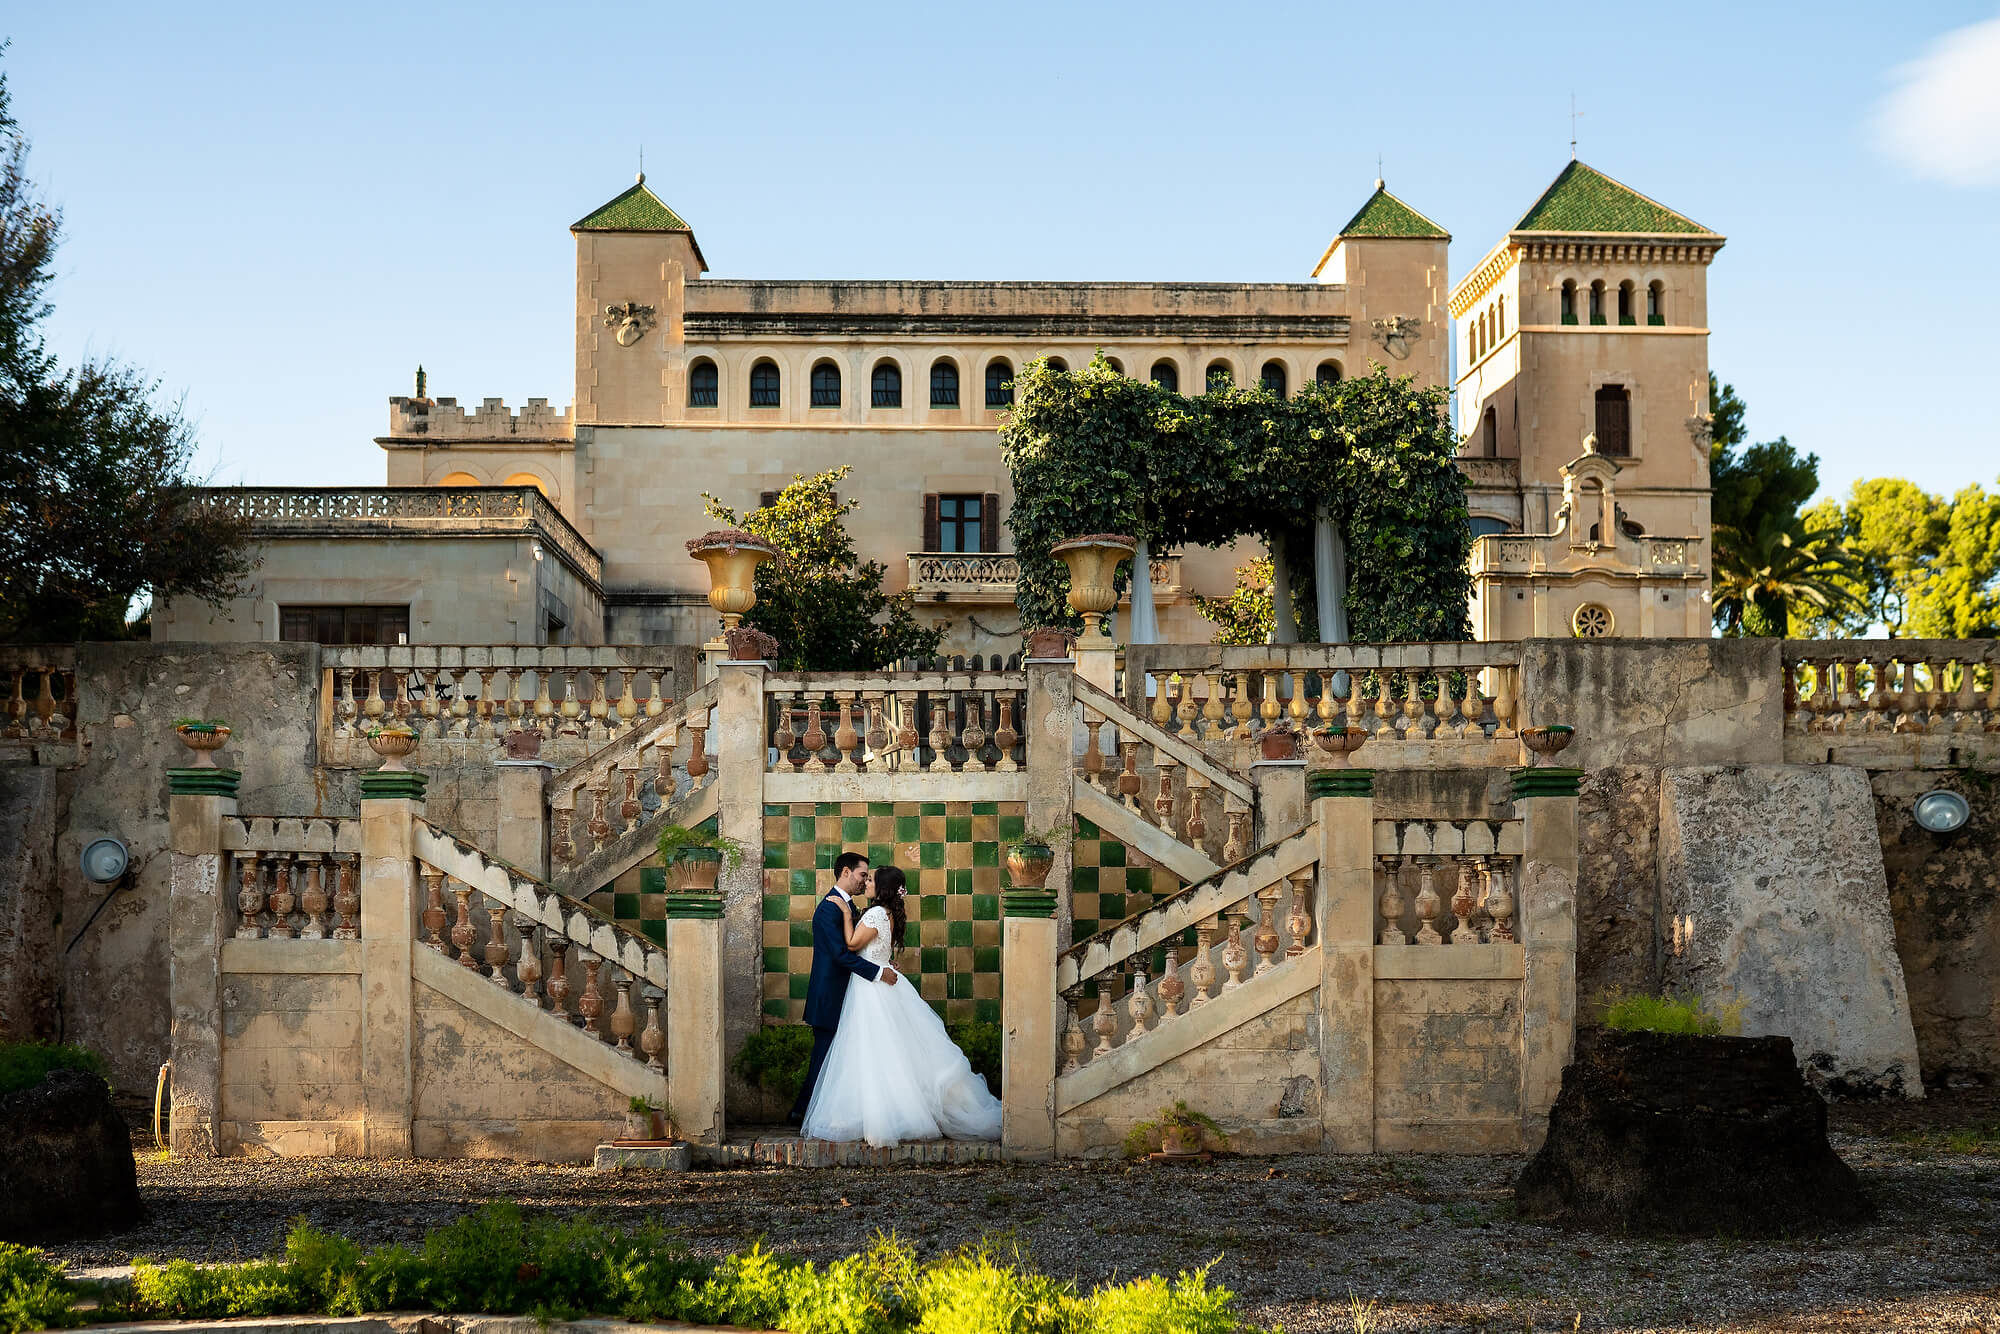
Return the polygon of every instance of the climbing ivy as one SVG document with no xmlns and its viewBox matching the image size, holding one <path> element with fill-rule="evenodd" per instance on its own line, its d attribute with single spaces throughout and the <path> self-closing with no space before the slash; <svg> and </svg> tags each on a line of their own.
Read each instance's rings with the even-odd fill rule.
<svg viewBox="0 0 2000 1334">
<path fill-rule="evenodd" d="M 1220 546 L 1250 534 L 1286 557 L 1300 618 L 1311 633 L 1311 533 L 1316 513 L 1325 506 L 1346 536 L 1348 559 L 1347 609 L 1353 639 L 1374 642 L 1468 639 L 1470 529 L 1445 392 L 1375 367 L 1371 374 L 1331 384 L 1312 382 L 1288 399 L 1256 387 L 1219 386 L 1192 398 L 1122 375 L 1100 356 L 1079 372 L 1058 371 L 1037 359 L 1015 378 L 1015 413 L 999 434 L 1016 496 L 1008 518 L 1020 567 L 1016 601 L 1026 625 L 1075 625 L 1066 605 L 1069 576 L 1049 548 L 1066 537 L 1091 532 L 1126 532 L 1147 541 L 1154 552 L 1191 545 Z"/>
</svg>

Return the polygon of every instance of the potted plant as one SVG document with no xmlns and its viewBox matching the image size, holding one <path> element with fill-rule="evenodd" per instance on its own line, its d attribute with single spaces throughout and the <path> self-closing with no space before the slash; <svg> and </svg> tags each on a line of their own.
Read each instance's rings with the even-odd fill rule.
<svg viewBox="0 0 2000 1334">
<path fill-rule="evenodd" d="M 775 637 L 760 629 L 750 626 L 738 625 L 725 631 L 724 638 L 730 660 L 773 662 L 778 658 L 780 647 Z"/>
<path fill-rule="evenodd" d="M 722 865 L 726 860 L 731 870 L 740 869 L 748 850 L 741 841 L 702 828 L 668 825 L 659 835 L 657 847 L 661 863 L 673 880 L 675 889 L 685 891 L 714 891 Z"/>
<path fill-rule="evenodd" d="M 1280 721 L 1264 729 L 1259 736 L 1259 745 L 1262 758 L 1267 761 L 1297 760 L 1299 753 L 1299 735 L 1293 729 L 1288 721 Z"/>
<path fill-rule="evenodd" d="M 1335 767 L 1345 767 L 1350 756 L 1366 742 L 1369 734 L 1363 728 L 1331 724 L 1313 733 L 1313 738 L 1320 749 L 1331 757 L 1331 764 Z"/>
<path fill-rule="evenodd" d="M 635 1096 L 630 1099 L 624 1118 L 625 1140 L 645 1142 L 673 1141 L 677 1139 L 676 1115 L 670 1106 L 655 1103 L 645 1096 Z"/>
<path fill-rule="evenodd" d="M 1024 656 L 1029 659 L 1068 659 L 1075 639 L 1068 630 L 1061 627 L 1046 626 L 1028 629 L 1025 634 Z"/>
<path fill-rule="evenodd" d="M 1205 1138 L 1213 1141 L 1218 1148 L 1227 1149 L 1227 1135 L 1211 1117 L 1190 1108 L 1184 1100 L 1177 1099 L 1159 1112 L 1154 1120 L 1138 1122 L 1126 1135 L 1124 1147 L 1128 1157 L 1143 1157 L 1150 1151 L 1155 1136 L 1159 1142 L 1158 1156 L 1168 1158 L 1193 1158 L 1201 1155 Z"/>
<path fill-rule="evenodd" d="M 173 726 L 183 744 L 195 753 L 193 764 L 197 767 L 216 767 L 212 753 L 225 745 L 231 733 L 231 727 L 222 720 L 185 717 L 174 720 Z"/>
<path fill-rule="evenodd" d="M 1570 745 L 1574 737 L 1575 727 L 1563 724 L 1520 728 L 1521 742 L 1536 756 L 1531 764 L 1538 765 L 1545 763 Z"/>
<path fill-rule="evenodd" d="M 1007 846 L 1006 861 L 1012 885 L 1017 889 L 1043 889 L 1052 868 L 1055 849 L 1067 845 L 1071 836 L 1067 826 L 1057 825 L 1046 830 L 1025 832 Z"/>
<path fill-rule="evenodd" d="M 399 721 L 369 727 L 366 736 L 371 749 L 384 758 L 383 771 L 400 771 L 406 769 L 402 760 L 416 749 L 418 738 L 413 728 Z"/>
</svg>

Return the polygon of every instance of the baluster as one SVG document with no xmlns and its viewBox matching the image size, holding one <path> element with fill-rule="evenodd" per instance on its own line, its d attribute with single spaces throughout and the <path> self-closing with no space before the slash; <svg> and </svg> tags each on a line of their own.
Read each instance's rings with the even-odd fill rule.
<svg viewBox="0 0 2000 1334">
<path fill-rule="evenodd" d="M 1781 719 L 1786 731 L 1797 732 L 1805 730 L 1805 723 L 1810 711 L 1804 700 L 1800 690 L 1800 680 L 1805 669 L 1805 663 L 1781 663 L 1782 698 Z"/>
<path fill-rule="evenodd" d="M 597 1022 L 603 1007 L 602 994 L 599 985 L 599 972 L 603 962 L 596 954 L 585 951 L 582 955 L 582 961 L 586 976 L 578 1004 L 578 1011 L 583 1021 L 582 1025 L 584 1032 L 594 1037 L 602 1038 Z"/>
<path fill-rule="evenodd" d="M 418 729 L 423 736 L 440 737 L 444 735 L 442 719 L 443 715 L 439 702 L 437 681 L 440 673 L 437 668 L 426 668 L 419 673 L 423 677 L 425 694 L 418 707 L 419 716 L 427 726 Z"/>
<path fill-rule="evenodd" d="M 835 695 L 838 713 L 838 724 L 832 741 L 838 753 L 838 758 L 833 767 L 833 772 L 846 773 L 859 772 L 852 754 L 859 743 L 859 737 L 853 724 L 852 713 L 855 691 L 837 691 Z"/>
<path fill-rule="evenodd" d="M 1087 731 L 1087 743 L 1083 761 L 1083 769 L 1086 779 L 1091 785 L 1101 787 L 1104 768 L 1104 760 L 1099 735 L 1107 720 L 1101 716 L 1085 710 L 1084 725 Z"/>
<path fill-rule="evenodd" d="M 480 672 L 480 695 L 475 711 L 483 735 L 499 741 L 510 728 L 509 702 L 513 693 L 513 673 L 484 667 Z M 503 678 L 503 688 L 496 693 L 493 682 L 497 674 Z"/>
<path fill-rule="evenodd" d="M 1494 942 L 1511 942 L 1515 940 L 1513 924 L 1514 900 L 1508 888 L 1509 863 L 1504 859 L 1495 859 L 1492 863 L 1491 876 L 1483 906 L 1492 919 L 1491 937 Z"/>
<path fill-rule="evenodd" d="M 1219 739 L 1223 733 L 1224 713 L 1220 674 L 1213 672 L 1202 674 L 1206 692 L 1201 707 L 1202 728 L 1201 737 L 1204 741 Z"/>
<path fill-rule="evenodd" d="M 416 711 L 411 696 L 414 671 L 391 668 L 388 673 L 392 679 L 393 691 L 390 700 L 391 712 L 395 720 L 411 725 L 413 732 L 420 732 L 419 728 L 410 723 L 411 715 Z"/>
<path fill-rule="evenodd" d="M 649 1068 L 658 1071 L 664 1071 L 662 1056 L 665 1046 L 665 1038 L 661 1023 L 661 1006 L 665 998 L 665 991 L 650 985 L 642 988 L 641 997 L 646 1009 L 647 1019 L 638 1044 Z"/>
<path fill-rule="evenodd" d="M 1150 702 L 1150 716 L 1155 726 L 1167 731 L 1171 726 L 1172 711 L 1168 697 L 1172 678 L 1163 676 L 1156 679 L 1156 688 L 1153 698 Z"/>
<path fill-rule="evenodd" d="M 776 754 L 775 764 L 778 771 L 791 764 L 791 752 L 797 740 L 792 725 L 792 715 L 789 692 L 772 692 L 775 711 L 775 725 L 771 734 L 771 744 Z M 792 765 L 794 771 L 799 770 L 800 765 Z"/>
<path fill-rule="evenodd" d="M 1195 989 L 1189 1003 L 1190 1012 L 1210 1001 L 1210 988 L 1214 985 L 1216 974 L 1211 952 L 1218 929 L 1218 919 L 1211 915 L 1196 926 L 1197 942 L 1196 951 L 1188 971 L 1188 979 Z"/>
<path fill-rule="evenodd" d="M 1472 922 L 1478 908 L 1474 891 L 1475 869 L 1471 858 L 1457 858 L 1458 872 L 1457 888 L 1450 906 L 1457 923 L 1451 932 L 1450 942 L 1455 945 L 1475 945 L 1480 943 L 1479 934 Z"/>
<path fill-rule="evenodd" d="M 1062 1073 L 1073 1073 L 1081 1069 L 1087 1044 L 1079 1013 L 1079 989 L 1072 988 L 1063 993 L 1066 1002 L 1067 1020 L 1061 1044 L 1064 1054 Z"/>
<path fill-rule="evenodd" d="M 1263 696 L 1258 712 L 1261 723 L 1261 730 L 1267 730 L 1274 726 L 1281 714 L 1281 704 L 1279 696 L 1279 685 L 1280 673 L 1276 671 L 1266 671 L 1262 677 Z"/>
<path fill-rule="evenodd" d="M 657 766 L 652 785 L 661 805 L 670 803 L 674 794 L 673 751 L 678 738 L 678 729 L 668 727 L 662 731 L 652 746 Z"/>
<path fill-rule="evenodd" d="M 1420 671 L 1406 668 L 1401 674 L 1405 687 L 1402 714 L 1402 733 L 1405 740 L 1420 740 L 1424 738 L 1422 723 L 1425 707 L 1421 691 L 1421 684 L 1426 674 Z"/>
<path fill-rule="evenodd" d="M 1348 677 L 1348 693 L 1344 702 L 1345 726 L 1352 728 L 1365 728 L 1365 706 L 1363 696 L 1363 673 L 1350 667 L 1347 671 Z"/>
<path fill-rule="evenodd" d="M 559 865 L 568 865 L 574 861 L 576 854 L 572 828 L 577 788 L 569 788 L 552 799 L 550 805 L 552 826 L 551 835 L 551 850 L 554 861 Z"/>
<path fill-rule="evenodd" d="M 483 952 L 490 979 L 501 986 L 511 988 L 504 971 L 510 960 L 510 949 L 507 939 L 504 918 L 507 908 L 490 901 L 486 909 L 489 916 L 489 927 L 488 936 Z"/>
<path fill-rule="evenodd" d="M 828 745 L 828 734 L 824 728 L 822 701 L 816 694 L 804 698 L 807 729 L 801 740 L 803 751 L 803 768 L 816 773 L 824 773 L 830 771 L 822 753 Z"/>
<path fill-rule="evenodd" d="M 1988 694 L 1985 706 L 1987 714 L 1983 729 L 1988 732 L 2000 731 L 2000 656 L 1989 656 L 1987 663 L 1988 671 Z"/>
<path fill-rule="evenodd" d="M 1958 659 L 1959 674 L 1959 685 L 1953 707 L 1956 714 L 1954 730 L 1960 732 L 1970 732 L 1980 730 L 1977 718 L 1978 698 L 1975 685 L 1975 673 L 1976 661 L 1969 657 L 1962 657 Z"/>
<path fill-rule="evenodd" d="M 1179 974 L 1175 948 L 1169 944 L 1165 951 L 1165 962 L 1161 977 L 1156 989 L 1161 1023 L 1165 1023 L 1177 1017 L 1177 1008 L 1186 993 L 1186 986 Z"/>
<path fill-rule="evenodd" d="M 1127 1010 L 1131 1024 L 1125 1040 L 1129 1044 L 1149 1030 L 1155 1010 L 1153 999 L 1147 988 L 1148 981 L 1144 956 L 1140 954 L 1129 961 L 1131 976 L 1128 991 Z"/>
<path fill-rule="evenodd" d="M 549 690 L 550 672 L 545 669 L 537 669 L 534 673 L 536 680 L 536 692 L 530 706 L 536 729 L 546 738 L 552 738 L 556 733 L 556 707 Z M 514 710 L 510 701 L 510 717 Z"/>
<path fill-rule="evenodd" d="M 649 671 L 642 674 L 647 686 L 648 694 L 643 706 L 644 715 L 650 719 L 662 716 L 671 701 L 667 697 L 669 677 L 666 671 Z"/>
<path fill-rule="evenodd" d="M 931 772 L 945 773 L 953 771 L 948 754 L 951 742 L 948 717 L 954 695 L 948 691 L 931 691 L 928 699 L 930 718 L 928 742 L 933 752 L 933 760 L 928 767 Z"/>
<path fill-rule="evenodd" d="M 354 669 L 343 667 L 337 672 L 340 681 L 336 703 L 338 722 L 335 731 L 336 736 L 353 736 L 358 730 L 357 723 L 359 707 L 353 693 Z M 17 675 L 16 682 L 17 698 L 21 678 Z"/>
<path fill-rule="evenodd" d="M 640 705 L 633 691 L 632 685 L 633 671 L 628 669 L 620 669 L 621 681 L 621 693 L 614 707 L 617 720 L 617 728 L 620 733 L 633 722 L 640 712 Z"/>
<path fill-rule="evenodd" d="M 1126 739 L 1122 735 L 1116 744 L 1121 758 L 1121 771 L 1116 780 L 1116 793 L 1123 804 L 1135 813 L 1140 813 L 1138 799 L 1141 789 L 1141 781 L 1136 769 L 1139 742 L 1135 739 Z"/>
<path fill-rule="evenodd" d="M 1416 942 L 1421 945 L 1439 945 L 1443 939 L 1435 929 L 1435 921 L 1442 909 L 1442 903 L 1436 891 L 1434 881 L 1436 858 L 1427 857 L 1419 860 L 1419 888 L 1415 903 L 1415 910 L 1420 921 Z"/>
<path fill-rule="evenodd" d="M 589 789 L 592 795 L 592 812 L 586 827 L 592 838 L 595 851 L 602 851 L 608 842 L 612 832 L 608 816 L 610 771 L 606 769 L 598 771 L 590 780 Z"/>
<path fill-rule="evenodd" d="M 291 887 L 291 857 L 284 853 L 277 853 L 272 855 L 273 869 L 273 890 L 267 903 L 272 918 L 268 934 L 271 938 L 291 938 L 295 932 L 289 917 L 296 905 L 296 898 Z"/>
<path fill-rule="evenodd" d="M 521 994 L 539 1009 L 542 1004 L 538 985 L 542 976 L 542 966 L 535 942 L 536 920 L 524 914 L 516 914 L 513 924 L 520 938 L 516 966 L 516 976 L 521 985 Z"/>
<path fill-rule="evenodd" d="M 964 697 L 967 706 L 966 725 L 963 732 L 962 741 L 966 756 L 964 768 L 965 772 L 986 772 L 988 767 L 983 755 L 983 750 L 986 742 L 985 719 L 985 700 L 982 692 L 971 691 Z"/>
<path fill-rule="evenodd" d="M 630 1003 L 630 992 L 635 980 L 629 972 L 621 972 L 615 981 L 617 996 L 609 1026 L 618 1051 L 628 1054 L 632 1052 L 631 1038 L 636 1028 L 636 1018 Z"/>
<path fill-rule="evenodd" d="M 1405 907 L 1399 881 L 1401 858 L 1393 855 L 1378 858 L 1386 878 L 1378 905 L 1383 921 L 1383 928 L 1379 940 L 1381 945 L 1404 945 L 1411 942 L 1401 927 Z"/>
<path fill-rule="evenodd" d="M 1432 722 L 1430 735 L 1434 739 L 1443 739 L 1453 733 L 1454 729 L 1448 726 L 1447 719 L 1451 712 L 1451 694 L 1448 671 L 1435 670 L 1419 676 L 1420 681 L 1427 676 L 1435 685 L 1435 693 L 1429 704 L 1429 712 Z"/>
<path fill-rule="evenodd" d="M 1203 794 L 1210 789 L 1209 780 L 1193 767 L 1189 765 L 1184 778 L 1188 800 L 1188 816 L 1185 831 L 1187 844 L 1198 849 L 1202 848 L 1207 832 L 1207 827 L 1203 811 Z"/>
<path fill-rule="evenodd" d="M 1275 965 L 1275 959 L 1283 942 L 1279 931 L 1277 915 L 1277 902 L 1282 888 L 1277 880 L 1257 890 L 1256 896 L 1259 906 L 1259 915 L 1256 929 L 1251 943 L 1258 957 L 1253 976 L 1269 972 Z"/>
<path fill-rule="evenodd" d="M 480 963 L 471 950 L 476 934 L 471 918 L 470 899 L 472 888 L 466 883 L 453 881 L 452 892 L 456 899 L 457 917 L 450 934 L 451 943 L 459 950 L 458 961 L 461 966 L 476 972 Z"/>
<path fill-rule="evenodd" d="M 264 909 L 264 894 L 261 883 L 261 871 L 258 852 L 244 849 L 236 854 L 240 877 L 240 887 L 238 895 L 239 921 L 235 936 L 240 939 L 258 939 L 261 935 L 258 919 Z"/>
<path fill-rule="evenodd" d="M 1226 915 L 1229 923 L 1222 953 L 1222 961 L 1229 974 L 1222 986 L 1222 992 L 1226 994 L 1242 984 L 1249 956 L 1242 937 L 1242 929 L 1248 914 L 1239 906 L 1229 910 Z"/>
<path fill-rule="evenodd" d="M 318 854 L 306 853 L 300 855 L 300 908 L 306 919 L 299 933 L 301 939 L 326 939 L 328 927 L 324 916 L 328 906 L 328 898 L 323 881 L 323 864 Z"/>
<path fill-rule="evenodd" d="M 899 714 L 896 736 L 896 752 L 895 767 L 900 770 L 906 762 L 913 770 L 922 768 L 919 748 L 920 736 L 918 728 L 920 696 L 916 692 L 905 690 L 896 693 Z"/>
<path fill-rule="evenodd" d="M 886 724 L 886 697 L 883 691 L 869 691 L 864 696 L 864 710 L 867 720 L 865 761 L 871 766 L 879 767 L 885 764 L 889 742 Z"/>
<path fill-rule="evenodd" d="M 686 770 L 692 791 L 704 786 L 704 781 L 711 768 L 705 745 L 706 713 L 688 719 L 686 726 L 690 739 L 690 750 Z"/>
<path fill-rule="evenodd" d="M 578 678 L 582 673 L 576 669 L 563 670 L 563 695 L 557 710 L 560 719 L 559 734 L 566 736 L 583 736 L 586 729 L 582 721 L 585 714 Z"/>
<path fill-rule="evenodd" d="M 1515 717 L 1518 698 L 1518 667 L 1510 664 L 1491 669 L 1495 672 L 1495 686 L 1494 707 L 1496 719 L 1495 738 L 1513 738 L 1518 735 Z"/>
<path fill-rule="evenodd" d="M 1931 664 L 1912 659 L 1905 659 L 1902 664 L 1902 688 L 1897 702 L 1899 714 L 1896 730 L 1900 732 L 1916 732 L 1924 730 L 1917 718 L 1918 713 L 1927 707 L 1927 693 L 1918 689 L 1918 669 L 1920 665 L 1928 668 Z"/>
<path fill-rule="evenodd" d="M 639 796 L 639 768 L 642 761 L 639 751 L 635 748 L 621 757 L 618 763 L 624 794 L 619 809 L 622 833 L 630 830 L 638 821 L 642 808 Z"/>
<path fill-rule="evenodd" d="M 1245 672 L 1229 672 L 1226 678 L 1229 684 L 1227 703 L 1232 738 L 1238 742 L 1248 742 L 1252 737 L 1251 721 L 1255 711 L 1248 699 Z"/>
<path fill-rule="evenodd" d="M 1308 867 L 1291 873 L 1288 878 L 1291 890 L 1289 911 L 1284 924 L 1291 940 L 1286 949 L 1286 957 L 1294 958 L 1304 954 L 1309 946 L 1313 926 L 1311 896 L 1314 885 L 1316 867 Z"/>
<path fill-rule="evenodd" d="M 1295 731 L 1303 731 L 1305 722 L 1309 709 L 1306 699 L 1305 687 L 1307 674 L 1303 672 L 1286 672 L 1283 679 L 1291 688 L 1291 696 L 1287 709 L 1287 715 Z"/>
<path fill-rule="evenodd" d="M 1891 659 L 1885 656 L 1869 660 L 1871 671 L 1870 693 L 1867 702 L 1867 709 L 1873 717 L 1868 730 L 1889 731 L 1886 715 L 1890 705 L 1889 695 L 1891 679 Z"/>
<path fill-rule="evenodd" d="M 333 896 L 333 906 L 339 917 L 339 925 L 332 931 L 335 939 L 359 939 L 358 914 L 360 903 L 357 887 L 358 856 L 338 858 L 335 870 L 338 885 Z"/>
<path fill-rule="evenodd" d="M 1174 811 L 1173 770 L 1177 763 L 1174 759 L 1156 748 L 1154 756 L 1158 772 L 1158 788 L 1154 803 L 1154 824 L 1170 834 L 1175 834 L 1173 817 Z"/>
<path fill-rule="evenodd" d="M 998 751 L 998 759 L 994 767 L 998 772 L 1017 772 L 1020 767 L 1013 754 L 1020 738 L 1013 721 L 1014 697 L 1012 691 L 1002 691 L 997 696 L 998 724 L 993 735 L 993 742 Z"/>
<path fill-rule="evenodd" d="M 1118 1027 L 1116 986 L 1118 974 L 1115 968 L 1100 975 L 1098 986 L 1097 1006 L 1091 1025 L 1098 1036 L 1098 1041 L 1092 1053 L 1093 1058 L 1107 1055 L 1113 1051 Z"/>
<path fill-rule="evenodd" d="M 469 690 L 466 684 L 468 673 L 462 669 L 451 677 L 452 696 L 448 705 L 440 699 L 440 708 L 448 723 L 440 723 L 451 735 L 457 737 L 470 736 L 469 716 L 470 712 Z"/>
<path fill-rule="evenodd" d="M 571 987 L 566 956 L 571 943 L 559 928 L 549 931 L 547 945 L 551 957 L 547 976 L 546 991 L 550 1003 L 549 1008 L 558 1015 L 568 1018 L 567 1000 Z"/>
<path fill-rule="evenodd" d="M 1243 859 L 1250 852 L 1248 847 L 1250 812 L 1247 808 L 1242 808 L 1240 799 L 1231 794 L 1225 800 L 1225 815 L 1228 826 L 1228 836 L 1222 853 L 1224 865 L 1230 865 Z"/>
</svg>

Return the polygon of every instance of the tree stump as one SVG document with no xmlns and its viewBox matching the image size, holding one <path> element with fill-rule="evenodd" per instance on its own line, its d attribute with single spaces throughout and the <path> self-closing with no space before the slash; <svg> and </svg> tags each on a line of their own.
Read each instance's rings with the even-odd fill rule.
<svg viewBox="0 0 2000 1334">
<path fill-rule="evenodd" d="M 0 1241 L 37 1242 L 99 1235 L 133 1226 L 143 1215 L 128 1127 L 113 1105 L 105 1080 L 84 1071 L 57 1069 L 34 1086 L 0 1098 L 0 1232 Z"/>
</svg>

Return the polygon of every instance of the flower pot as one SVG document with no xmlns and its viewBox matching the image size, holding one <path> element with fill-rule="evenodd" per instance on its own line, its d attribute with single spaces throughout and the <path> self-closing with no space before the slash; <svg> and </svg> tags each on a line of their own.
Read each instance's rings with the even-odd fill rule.
<svg viewBox="0 0 2000 1334">
<path fill-rule="evenodd" d="M 1118 564 L 1132 557 L 1137 543 L 1132 537 L 1114 534 L 1092 534 L 1059 542 L 1050 551 L 1064 563 L 1070 574 L 1068 606 L 1083 616 L 1086 634 L 1102 634 L 1105 614 L 1114 609 L 1118 599 L 1114 578 Z"/>
<path fill-rule="evenodd" d="M 1007 852 L 1007 865 L 1013 886 L 1018 889 L 1040 889 L 1044 887 L 1053 865 L 1053 851 L 1046 845 L 1032 840 L 1009 845 Z"/>
<path fill-rule="evenodd" d="M 1162 1144 L 1161 1153 L 1169 1155 L 1184 1156 L 1195 1152 L 1198 1145 L 1198 1132 L 1188 1127 L 1176 1126 L 1168 1126 L 1162 1128 Z"/>
<path fill-rule="evenodd" d="M 1313 738 L 1320 750 L 1331 756 L 1333 765 L 1337 767 L 1345 767 L 1349 757 L 1367 741 L 1368 733 L 1362 728 L 1328 726 L 1313 733 Z"/>
<path fill-rule="evenodd" d="M 1025 639 L 1025 657 L 1032 659 L 1065 659 L 1070 657 L 1073 639 L 1069 632 L 1056 628 L 1038 628 L 1028 632 Z"/>
<path fill-rule="evenodd" d="M 385 731 L 368 736 L 369 747 L 385 759 L 381 771 L 404 771 L 406 767 L 401 761 L 417 748 L 418 739 L 414 733 L 406 731 Z"/>
<path fill-rule="evenodd" d="M 1575 728 L 1569 725 L 1556 724 L 1521 728 L 1519 734 L 1522 742 L 1536 757 L 1533 764 L 1542 764 L 1564 749 L 1573 741 Z"/>
<path fill-rule="evenodd" d="M 724 636 L 729 658 L 735 661 L 775 661 L 779 651 L 778 641 L 768 633 L 752 627 L 738 625 L 725 631 Z"/>
<path fill-rule="evenodd" d="M 1298 758 L 1298 735 L 1288 729 L 1273 727 L 1262 731 L 1259 741 L 1262 758 L 1267 761 L 1294 760 Z"/>
<path fill-rule="evenodd" d="M 650 1140 L 658 1138 L 654 1128 L 656 1115 L 653 1111 L 639 1112 L 627 1110 L 624 1115 L 624 1138 L 631 1140 Z"/>
<path fill-rule="evenodd" d="M 231 729 L 223 725 L 211 728 L 176 727 L 176 732 L 183 744 L 194 752 L 193 767 L 217 767 L 212 753 L 223 747 L 231 736 Z"/>
<path fill-rule="evenodd" d="M 755 606 L 754 573 L 757 565 L 776 557 L 776 549 L 762 539 L 742 530 L 717 530 L 686 542 L 690 554 L 707 566 L 711 582 L 708 603 L 721 615 L 725 631 L 737 627 L 743 614 Z"/>
<path fill-rule="evenodd" d="M 542 738 L 539 731 L 530 729 L 515 729 L 506 733 L 503 738 L 503 745 L 507 759 L 515 760 L 530 760 L 539 758 L 539 751 Z"/>
<path fill-rule="evenodd" d="M 712 892 L 716 887 L 723 858 L 720 849 L 698 848 L 684 848 L 675 857 L 667 869 L 674 888 L 683 891 L 699 890 Z"/>
</svg>

